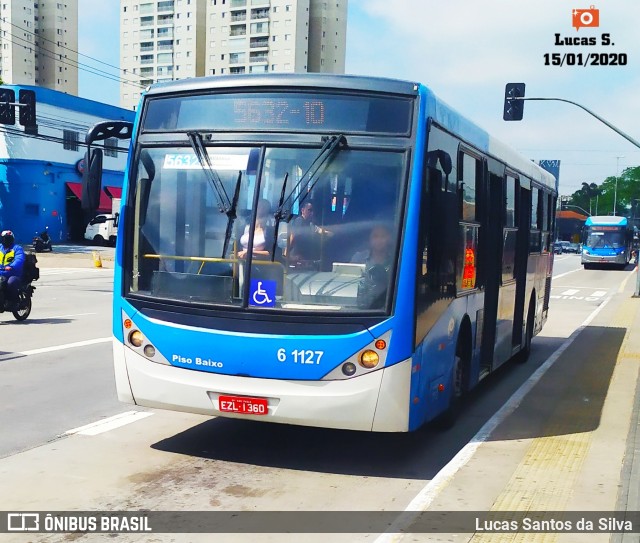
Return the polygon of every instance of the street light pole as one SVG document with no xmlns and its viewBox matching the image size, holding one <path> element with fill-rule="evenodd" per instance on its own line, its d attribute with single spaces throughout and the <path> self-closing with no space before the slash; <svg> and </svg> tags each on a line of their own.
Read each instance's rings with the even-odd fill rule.
<svg viewBox="0 0 640 543">
<path fill-rule="evenodd" d="M 617 215 L 616 211 L 617 197 L 617 190 L 619 174 L 619 160 L 626 157 L 622 156 L 617 156 L 617 161 L 616 176 L 615 183 L 614 198 L 613 215 L 615 216 Z"/>
</svg>

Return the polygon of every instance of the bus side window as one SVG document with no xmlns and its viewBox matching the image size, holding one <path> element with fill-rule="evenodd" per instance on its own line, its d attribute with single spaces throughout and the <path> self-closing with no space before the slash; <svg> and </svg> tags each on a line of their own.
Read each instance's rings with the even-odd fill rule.
<svg viewBox="0 0 640 543">
<path fill-rule="evenodd" d="M 422 244 L 421 289 L 426 294 L 430 290 L 430 296 L 442 297 L 447 294 L 451 295 L 454 284 L 454 253 L 456 244 L 443 233 L 457 232 L 457 192 L 452 193 L 445 190 L 450 184 L 449 179 L 453 177 L 455 183 L 455 175 L 451 175 L 452 167 L 451 155 L 442 150 L 428 152 L 427 162 L 423 211 L 423 237 Z"/>
</svg>

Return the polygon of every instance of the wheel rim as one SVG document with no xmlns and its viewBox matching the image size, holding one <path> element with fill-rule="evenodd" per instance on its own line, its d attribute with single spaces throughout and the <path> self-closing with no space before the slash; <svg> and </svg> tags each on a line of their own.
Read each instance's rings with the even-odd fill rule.
<svg viewBox="0 0 640 543">
<path fill-rule="evenodd" d="M 31 310 L 31 306 L 30 299 L 24 294 L 20 294 L 19 299 L 18 305 L 18 309 L 13 314 L 18 318 L 26 318 L 29 314 Z"/>
</svg>

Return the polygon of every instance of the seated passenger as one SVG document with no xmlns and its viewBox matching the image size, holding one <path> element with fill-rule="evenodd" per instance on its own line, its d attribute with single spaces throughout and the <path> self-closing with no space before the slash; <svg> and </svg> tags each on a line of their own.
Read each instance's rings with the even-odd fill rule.
<svg viewBox="0 0 640 543">
<path fill-rule="evenodd" d="M 321 235 L 331 236 L 331 232 L 318 226 L 313 222 L 314 210 L 311 202 L 305 202 L 300 209 L 300 215 L 291 222 L 291 231 L 289 242 L 287 255 L 289 262 L 317 261 L 321 259 Z"/>
<path fill-rule="evenodd" d="M 369 249 L 357 252 L 352 257 L 351 262 L 354 263 L 366 264 L 368 269 L 375 265 L 380 265 L 389 269 L 393 261 L 393 255 L 392 238 L 389 230 L 385 225 L 375 225 L 370 234 L 369 241 Z"/>
<path fill-rule="evenodd" d="M 351 260 L 352 263 L 365 264 L 364 274 L 358 286 L 358 306 L 364 309 L 380 309 L 384 307 L 394 257 L 392 237 L 390 229 L 383 225 L 377 225 L 372 229 L 369 239 L 369 249 L 355 253 Z"/>
<path fill-rule="evenodd" d="M 271 205 L 269 201 L 265 199 L 260 199 L 257 206 L 257 210 L 253 243 L 253 257 L 262 257 L 266 259 L 270 257 L 274 241 L 274 233 L 273 228 L 268 222 L 271 209 Z M 240 242 L 243 248 L 238 253 L 238 258 L 246 258 L 248 250 L 249 236 L 249 231 L 250 225 L 246 225 L 244 232 L 240 239 Z"/>
</svg>

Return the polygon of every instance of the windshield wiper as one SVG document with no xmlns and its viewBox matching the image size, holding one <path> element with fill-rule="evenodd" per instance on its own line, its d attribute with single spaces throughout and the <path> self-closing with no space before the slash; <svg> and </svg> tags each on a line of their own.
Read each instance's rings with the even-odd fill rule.
<svg viewBox="0 0 640 543">
<path fill-rule="evenodd" d="M 232 209 L 232 204 L 225 190 L 222 182 L 216 171 L 212 166 L 208 153 L 204 145 L 202 135 L 198 132 L 188 132 L 187 134 L 195 154 L 216 195 L 220 212 L 224 213 L 228 215 Z"/>
<path fill-rule="evenodd" d="M 227 226 L 223 245 L 223 249 L 221 258 L 225 259 L 227 251 L 229 242 L 231 237 L 233 225 L 237 217 L 236 210 L 239 197 L 242 175 L 242 171 L 240 171 L 237 179 L 232 203 L 230 208 L 228 212 L 226 213 L 228 217 Z"/>
<path fill-rule="evenodd" d="M 297 200 L 300 206 L 303 204 L 305 199 L 312 191 L 319 178 L 319 174 L 329 161 L 340 144 L 346 145 L 346 139 L 344 135 L 340 134 L 323 138 L 324 144 L 320 151 L 309 167 L 304 173 L 298 182 L 280 204 L 274 215 L 278 224 L 281 219 L 288 223 L 293 216 L 292 207 Z M 310 182 L 310 185 L 303 195 L 295 195 L 299 188 L 305 182 Z"/>
<path fill-rule="evenodd" d="M 274 262 L 275 260 L 275 253 L 277 246 L 279 226 L 282 217 L 280 213 L 276 212 L 275 216 L 274 239 L 271 253 L 272 257 L 271 261 Z M 287 172 L 284 177 L 282 187 L 280 198 L 278 206 L 279 211 L 283 205 L 283 203 L 285 198 L 286 186 L 288 179 L 289 173 Z"/>
</svg>

